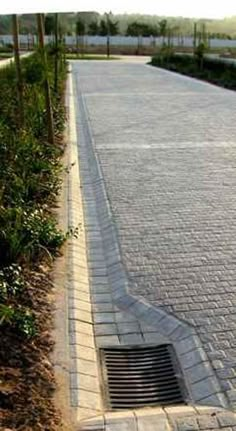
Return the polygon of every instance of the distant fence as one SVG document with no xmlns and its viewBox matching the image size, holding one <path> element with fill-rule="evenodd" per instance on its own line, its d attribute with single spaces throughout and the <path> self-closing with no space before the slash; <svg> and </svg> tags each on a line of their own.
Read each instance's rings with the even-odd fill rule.
<svg viewBox="0 0 236 431">
<path fill-rule="evenodd" d="M 110 36 L 110 45 L 117 46 L 143 46 L 150 47 L 161 46 L 163 43 L 163 37 L 142 37 L 120 36 Z M 86 46 L 105 46 L 107 42 L 107 36 L 89 36 L 87 35 L 79 38 L 79 42 L 84 44 Z M 236 40 L 210 39 L 209 42 L 210 46 L 214 48 L 236 48 Z M 193 37 L 173 37 L 171 40 L 172 45 L 175 46 L 193 47 Z M 20 35 L 20 44 L 25 47 L 31 47 L 37 43 L 37 36 L 29 34 L 31 35 Z M 0 35 L 0 44 L 4 45 L 13 43 L 12 35 Z M 71 47 L 76 46 L 76 36 L 66 36 L 65 39 L 66 46 Z M 45 36 L 45 43 L 49 43 L 54 40 L 52 36 Z"/>
</svg>

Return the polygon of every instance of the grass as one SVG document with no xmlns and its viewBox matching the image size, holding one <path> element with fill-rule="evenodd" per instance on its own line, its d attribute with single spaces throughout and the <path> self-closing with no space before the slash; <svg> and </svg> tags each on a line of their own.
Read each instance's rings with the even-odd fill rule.
<svg viewBox="0 0 236 431">
<path fill-rule="evenodd" d="M 85 54 L 81 55 L 80 53 L 79 57 L 76 53 L 67 53 L 66 56 L 67 59 L 82 60 L 119 60 L 119 57 L 112 56 L 108 57 L 106 55 L 98 54 Z"/>
<path fill-rule="evenodd" d="M 3 59 L 5 59 L 13 57 L 13 54 L 5 52 L 0 52 L 0 60 Z"/>
</svg>

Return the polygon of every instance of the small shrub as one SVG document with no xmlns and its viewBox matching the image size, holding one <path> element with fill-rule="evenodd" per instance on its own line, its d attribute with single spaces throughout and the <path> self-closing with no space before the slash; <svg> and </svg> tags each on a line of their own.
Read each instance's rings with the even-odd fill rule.
<svg viewBox="0 0 236 431">
<path fill-rule="evenodd" d="M 28 338 L 31 338 L 36 335 L 36 330 L 35 319 L 32 313 L 27 309 L 21 309 L 19 308 L 14 311 L 14 324 L 17 331 Z"/>
<path fill-rule="evenodd" d="M 0 271 L 0 300 L 3 301 L 7 301 L 9 298 L 14 297 L 21 293 L 22 293 L 23 290 L 25 285 L 24 279 L 22 273 L 22 269 L 19 265 L 15 264 L 12 264 L 11 266 L 5 267 L 1 270 Z"/>
<path fill-rule="evenodd" d="M 31 56 L 33 57 L 29 57 L 29 59 L 25 64 L 25 66 L 23 70 L 24 75 L 23 76 L 26 84 L 40 84 L 43 82 L 45 75 L 42 63 L 39 57 L 37 57 Z"/>
<path fill-rule="evenodd" d="M 34 211 L 25 215 L 23 223 L 23 227 L 25 231 L 28 236 L 29 243 L 45 247 L 51 251 L 55 251 L 61 246 L 65 239 L 64 233 L 58 229 L 57 225 L 54 218 L 48 215 L 46 215 L 42 209 L 35 209 Z"/>
<path fill-rule="evenodd" d="M 0 304 L 0 326 L 10 327 L 16 331 L 21 335 L 26 336 L 24 337 L 30 338 L 36 335 L 36 330 L 35 319 L 32 313 L 28 309 L 10 305 Z"/>
</svg>

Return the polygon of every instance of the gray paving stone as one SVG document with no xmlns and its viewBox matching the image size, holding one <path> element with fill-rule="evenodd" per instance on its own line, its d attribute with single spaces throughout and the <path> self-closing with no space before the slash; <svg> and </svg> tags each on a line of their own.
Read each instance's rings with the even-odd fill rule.
<svg viewBox="0 0 236 431">
<path fill-rule="evenodd" d="M 221 427 L 227 427 L 236 426 L 236 415 L 232 413 L 228 412 L 229 413 L 221 413 L 217 414 L 217 418 Z"/>
<path fill-rule="evenodd" d="M 120 341 L 117 335 L 108 335 L 106 336 L 97 336 L 96 338 L 96 342 L 98 347 L 115 346 L 120 345 Z"/>
<path fill-rule="evenodd" d="M 133 412 L 131 411 L 129 412 L 123 412 L 114 414 L 110 414 L 106 413 L 105 416 L 105 427 L 106 431 L 137 431 L 136 423 L 136 419 Z"/>
<path fill-rule="evenodd" d="M 124 323 L 118 323 L 117 325 L 118 329 L 118 333 L 122 335 L 123 334 L 128 334 L 139 333 L 140 331 L 140 326 L 138 322 L 131 322 L 127 323 L 128 322 Z"/>
<path fill-rule="evenodd" d="M 193 336 L 190 337 L 178 342 L 176 345 L 178 350 L 178 354 L 184 354 L 201 347 L 201 344 L 199 338 L 195 336 L 191 337 Z"/>
<path fill-rule="evenodd" d="M 96 335 L 114 335 L 118 334 L 118 332 L 117 325 L 113 323 L 103 323 L 101 324 L 95 324 L 94 329 Z"/>
<path fill-rule="evenodd" d="M 190 405 L 180 405 L 176 406 L 170 406 L 164 407 L 164 411 L 170 419 L 175 419 L 179 417 L 183 417 L 196 416 L 197 413 L 195 407 L 194 407 Z"/>
<path fill-rule="evenodd" d="M 194 397 L 195 400 L 198 401 L 204 399 L 205 397 L 215 393 L 220 392 L 220 386 L 213 380 L 211 376 L 210 376 L 198 382 L 193 383 L 191 387 L 191 392 Z"/>
<path fill-rule="evenodd" d="M 163 319 L 162 318 L 158 324 L 159 331 L 165 336 L 171 335 L 179 326 L 181 326 L 180 322 L 176 319 L 171 316 L 168 316 Z"/>
<path fill-rule="evenodd" d="M 129 345 L 136 345 L 143 344 L 144 342 L 144 340 L 141 334 L 137 333 L 138 334 L 131 334 L 119 335 L 120 344 Z"/>
<path fill-rule="evenodd" d="M 99 312 L 103 313 L 108 312 L 112 312 L 114 309 L 114 305 L 110 302 L 106 302 L 108 303 L 100 303 L 92 304 L 92 308 L 93 312 Z"/>
<path fill-rule="evenodd" d="M 190 383 L 194 383 L 202 380 L 214 375 L 211 365 L 205 362 L 202 362 L 202 363 L 195 365 L 192 368 L 185 370 L 185 374 L 187 377 Z"/>
<path fill-rule="evenodd" d="M 106 313 L 105 312 L 103 313 L 95 312 L 97 313 L 93 313 L 93 317 L 94 321 L 95 324 L 100 323 L 113 323 L 115 322 L 115 318 L 114 313 L 110 312 Z"/>
<path fill-rule="evenodd" d="M 122 312 L 120 311 L 115 313 L 115 319 L 117 323 L 135 322 L 137 320 L 135 316 L 130 313 L 129 311 L 125 312 Z"/>
<path fill-rule="evenodd" d="M 137 418 L 137 430 L 140 431 L 152 431 L 156 429 L 156 430 L 161 431 L 165 431 L 169 430 L 169 426 L 167 418 L 165 414 L 159 415 L 155 413 L 150 415 L 146 412 L 142 414 L 137 410 L 135 414 Z"/>
<path fill-rule="evenodd" d="M 202 362 L 207 361 L 207 357 L 205 351 L 201 348 L 199 348 L 197 349 L 187 353 L 184 353 L 181 357 L 181 362 L 184 369 L 190 368 Z"/>
<path fill-rule="evenodd" d="M 214 394 L 207 397 L 201 400 L 201 403 L 206 406 L 222 407 L 227 408 L 228 408 L 228 403 L 224 395 L 225 394 L 219 393 L 218 394 Z"/>
<path fill-rule="evenodd" d="M 199 426 L 200 430 L 204 430 L 217 429 L 219 425 L 217 420 L 216 416 L 207 415 L 203 415 L 197 418 L 199 419 L 197 419 Z"/>
<path fill-rule="evenodd" d="M 197 424 L 197 419 L 194 417 L 183 417 L 185 418 L 177 419 L 177 423 L 178 429 L 180 431 L 198 431 L 199 429 L 198 422 Z"/>
<path fill-rule="evenodd" d="M 98 303 L 107 303 L 105 302 L 109 303 L 112 302 L 112 299 L 110 294 L 106 293 L 95 293 L 97 294 L 92 294 L 92 299 L 95 304 Z"/>
</svg>

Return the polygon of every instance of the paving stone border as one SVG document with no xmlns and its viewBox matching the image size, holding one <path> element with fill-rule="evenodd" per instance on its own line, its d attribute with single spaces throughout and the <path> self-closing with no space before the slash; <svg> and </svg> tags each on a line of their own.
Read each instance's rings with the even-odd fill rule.
<svg viewBox="0 0 236 431">
<path fill-rule="evenodd" d="M 172 430 L 181 431 L 192 431 L 215 430 L 235 431 L 236 427 L 236 420 L 235 415 L 218 408 L 205 407 L 196 405 L 195 407 L 188 406 L 159 408 L 148 408 L 123 412 L 110 412 L 87 420 L 81 423 L 81 431 L 123 431 L 127 430 L 132 431 L 168 431 Z"/>
<path fill-rule="evenodd" d="M 96 151 L 96 147 L 91 130 L 88 113 L 86 109 L 86 105 L 78 85 L 79 76 L 74 85 L 77 103 L 77 125 L 79 132 L 80 169 L 83 188 L 83 200 L 85 211 L 86 234 L 88 250 L 89 277 L 91 285 L 91 297 L 96 347 L 122 345 L 151 344 L 165 342 L 173 344 L 183 372 L 189 396 L 188 402 L 214 406 L 227 407 L 228 404 L 216 376 L 194 328 L 159 308 L 153 306 L 143 299 L 130 294 L 128 290 L 128 284 L 125 270 L 122 264 L 115 226 L 107 197 L 104 181 Z"/>
<path fill-rule="evenodd" d="M 74 104 L 72 86 L 72 77 L 70 73 L 68 80 L 67 101 L 68 112 L 70 120 L 69 125 L 68 178 L 68 225 L 73 228 L 78 227 L 79 231 L 78 239 L 74 237 L 69 241 L 68 248 L 68 311 L 69 319 L 68 326 L 71 364 L 70 369 L 70 384 L 71 406 L 75 408 L 77 412 L 77 420 L 79 421 L 83 418 L 93 416 L 101 412 L 100 393 L 98 382 L 98 370 L 94 339 L 94 330 L 92 322 L 92 315 L 86 249 L 86 243 L 84 225 L 84 219 L 81 192 L 81 186 L 79 174 L 77 132 L 76 134 Z"/>
</svg>

